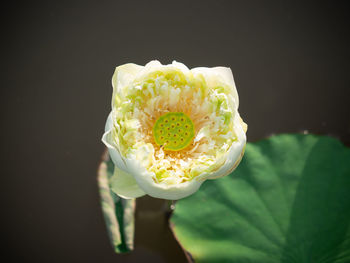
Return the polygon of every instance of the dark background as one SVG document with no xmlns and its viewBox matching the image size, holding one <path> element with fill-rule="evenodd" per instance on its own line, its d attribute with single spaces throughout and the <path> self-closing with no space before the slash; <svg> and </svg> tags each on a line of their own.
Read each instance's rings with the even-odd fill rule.
<svg viewBox="0 0 350 263">
<path fill-rule="evenodd" d="M 163 201 L 146 197 L 139 199 L 136 226 L 136 250 L 128 255 L 116 255 L 110 246 L 99 203 L 96 172 L 104 147 L 100 140 L 109 111 L 112 91 L 111 79 L 115 66 L 129 62 L 143 65 L 154 58 L 166 64 L 175 59 L 190 67 L 203 66 L 227 66 L 232 68 L 240 98 L 240 114 L 248 124 L 248 140 L 252 142 L 274 133 L 307 131 L 336 137 L 350 146 L 349 91 L 349 29 L 348 9 L 337 1 L 330 2 L 278 1 L 109 1 L 67 1 L 13 2 L 9 6 L 2 6 L 2 52 L 1 121 L 1 156 L 2 164 L 1 217 L 6 251 L 9 256 L 7 262 L 185 262 L 185 257 L 167 227 Z"/>
</svg>

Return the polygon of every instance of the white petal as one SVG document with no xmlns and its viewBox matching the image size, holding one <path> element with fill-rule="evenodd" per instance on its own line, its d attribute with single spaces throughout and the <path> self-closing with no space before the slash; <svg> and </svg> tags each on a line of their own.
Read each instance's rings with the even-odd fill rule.
<svg viewBox="0 0 350 263">
<path fill-rule="evenodd" d="M 188 74 L 190 71 L 188 67 L 182 63 L 178 62 L 174 60 L 171 65 L 175 68 L 180 69 L 183 73 Z"/>
<path fill-rule="evenodd" d="M 116 193 L 119 196 L 126 199 L 136 198 L 145 195 L 145 192 L 141 189 L 139 187 L 136 181 L 133 177 L 122 170 L 116 167 L 115 168 L 113 177 L 110 178 L 110 182 L 112 191 Z"/>
<path fill-rule="evenodd" d="M 112 86 L 115 88 L 119 88 L 127 86 L 134 80 L 137 75 L 144 67 L 136 64 L 130 63 L 116 67 L 116 68 L 112 78 Z"/>
<path fill-rule="evenodd" d="M 198 133 L 194 140 L 194 142 L 200 141 L 203 137 L 209 137 L 210 133 L 209 126 L 205 126 L 201 128 Z"/>
<path fill-rule="evenodd" d="M 122 93 L 122 89 L 126 87 L 131 83 L 133 82 L 137 75 L 141 72 L 144 67 L 136 64 L 130 63 L 129 63 L 116 67 L 116 68 L 112 78 L 113 93 L 112 98 L 112 108 L 114 102 L 115 94 L 120 94 Z"/>
<path fill-rule="evenodd" d="M 141 77 L 150 73 L 154 71 L 160 70 L 163 66 L 158 60 L 153 60 L 151 61 L 145 65 L 139 73 L 137 77 Z"/>
<path fill-rule="evenodd" d="M 108 116 L 105 126 L 105 132 L 110 131 L 113 127 L 112 112 L 110 112 L 110 114 Z"/>
<path fill-rule="evenodd" d="M 149 62 L 143 67 L 148 70 L 149 70 L 153 68 L 158 68 L 162 66 L 162 64 L 157 60 L 153 60 Z"/>
<path fill-rule="evenodd" d="M 238 109 L 239 103 L 238 93 L 237 92 L 236 87 L 231 69 L 227 67 L 215 67 L 211 68 L 203 67 L 197 67 L 190 70 L 195 74 L 202 74 L 205 79 L 206 82 L 209 87 L 213 87 L 217 85 L 218 83 L 222 82 L 231 88 L 230 91 L 232 97 L 234 101 L 235 109 Z"/>
<path fill-rule="evenodd" d="M 156 198 L 160 198 L 170 200 L 177 200 L 188 196 L 192 194 L 197 191 L 202 183 L 201 181 L 194 180 L 178 184 L 172 185 L 168 185 L 161 183 L 156 183 L 153 179 L 153 175 L 149 172 L 136 161 L 133 159 L 127 159 L 127 165 L 131 174 L 133 175 L 139 186 L 145 193 L 151 196 Z"/>
<path fill-rule="evenodd" d="M 190 71 L 187 66 L 179 62 L 173 61 L 172 64 L 164 65 L 163 65 L 157 60 L 152 60 L 143 67 L 142 71 L 140 71 L 137 77 L 141 77 L 141 78 L 147 75 L 152 72 L 160 70 L 161 71 L 175 69 L 179 70 L 185 74 L 188 74 Z"/>
<path fill-rule="evenodd" d="M 113 126 L 112 113 L 110 113 L 107 119 L 105 127 L 105 133 L 103 134 L 102 141 L 107 147 L 109 152 L 109 154 L 114 164 L 125 171 L 127 170 L 124 159 L 115 145 L 112 138 L 113 138 L 112 132 Z"/>
<path fill-rule="evenodd" d="M 246 142 L 246 136 L 244 128 L 246 128 L 242 124 L 241 119 L 238 113 L 237 112 L 234 121 L 234 131 L 236 132 L 237 140 L 233 142 L 229 150 L 227 158 L 223 166 L 216 171 L 208 175 L 202 175 L 198 176 L 198 180 L 213 179 L 227 175 L 230 173 L 237 167 L 243 156 L 245 148 Z"/>
</svg>

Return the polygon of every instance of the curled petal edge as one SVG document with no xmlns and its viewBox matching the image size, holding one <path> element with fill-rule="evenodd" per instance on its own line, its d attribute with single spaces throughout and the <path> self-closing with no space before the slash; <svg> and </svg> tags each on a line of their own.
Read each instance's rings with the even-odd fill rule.
<svg viewBox="0 0 350 263">
<path fill-rule="evenodd" d="M 128 166 L 139 186 L 144 192 L 151 196 L 156 198 L 160 198 L 170 200 L 177 200 L 188 196 L 192 194 L 198 190 L 202 182 L 195 180 L 190 181 L 179 184 L 172 185 L 168 185 L 157 183 L 153 180 L 152 175 L 145 168 L 140 166 L 135 160 L 129 159 L 127 161 L 130 165 Z"/>
<path fill-rule="evenodd" d="M 117 148 L 114 144 L 112 137 L 112 130 L 113 126 L 112 111 L 108 116 L 105 127 L 105 132 L 102 137 L 102 141 L 106 146 L 108 150 L 110 156 L 114 164 L 124 171 L 128 171 L 126 166 L 125 161 L 121 154 Z"/>
<path fill-rule="evenodd" d="M 229 174 L 237 167 L 241 160 L 244 154 L 246 143 L 246 134 L 247 126 L 242 120 L 237 111 L 234 121 L 235 130 L 237 138 L 237 140 L 233 142 L 229 150 L 227 158 L 223 166 L 220 167 L 217 171 L 210 173 L 205 173 L 198 176 L 195 180 L 203 181 L 207 179 L 214 179 L 219 178 L 225 176 Z"/>
<path fill-rule="evenodd" d="M 114 173 L 112 177 L 110 179 L 111 190 L 119 196 L 125 199 L 131 199 L 140 197 L 145 195 L 146 194 L 138 185 L 136 181 L 133 176 L 127 173 L 115 166 Z"/>
</svg>

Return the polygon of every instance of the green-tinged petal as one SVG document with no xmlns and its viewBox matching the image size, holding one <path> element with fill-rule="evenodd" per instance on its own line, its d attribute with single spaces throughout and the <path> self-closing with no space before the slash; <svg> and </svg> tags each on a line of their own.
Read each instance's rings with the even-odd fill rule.
<svg viewBox="0 0 350 263">
<path fill-rule="evenodd" d="M 227 158 L 223 166 L 220 167 L 217 171 L 213 172 L 208 175 L 203 175 L 198 177 L 199 180 L 208 179 L 214 179 L 225 176 L 232 172 L 238 165 L 243 157 L 246 144 L 246 137 L 245 128 L 242 124 L 241 118 L 240 117 L 238 113 L 237 113 L 235 117 L 234 124 L 235 128 L 234 129 L 236 133 L 237 139 L 233 142 L 229 151 L 228 154 Z"/>
<path fill-rule="evenodd" d="M 118 148 L 115 144 L 115 142 L 113 138 L 114 134 L 113 133 L 113 126 L 112 113 L 110 113 L 107 119 L 105 127 L 105 132 L 102 137 L 102 141 L 106 146 L 109 152 L 109 155 L 115 165 L 119 167 L 120 169 L 127 170 L 126 166 L 125 165 L 125 161 L 120 152 Z"/>
<path fill-rule="evenodd" d="M 110 184 L 109 180 L 112 176 L 112 172 L 114 167 L 113 163 L 109 159 L 107 154 L 99 167 L 98 174 L 98 182 L 102 209 L 108 233 L 113 247 L 117 253 L 124 253 L 133 250 L 134 230 L 135 199 L 123 199 L 110 190 Z"/>
<path fill-rule="evenodd" d="M 182 247 L 190 253 L 196 262 L 219 263 L 223 262 L 286 263 L 350 263 L 350 150 L 335 138 L 323 136 L 296 134 L 282 134 L 254 143 L 247 143 L 245 156 L 234 174 L 219 179 L 204 183 L 200 191 L 188 198 L 178 201 L 171 219 L 172 229 Z"/>
<path fill-rule="evenodd" d="M 130 199 L 140 197 L 144 195 L 145 195 L 145 193 L 138 185 L 135 179 L 131 175 L 116 167 L 115 167 L 114 171 L 114 175 L 110 178 L 110 183 L 112 191 L 116 193 L 119 196 L 126 199 Z"/>
<path fill-rule="evenodd" d="M 123 89 L 127 87 L 135 78 L 144 67 L 136 64 L 130 63 L 116 67 L 116 68 L 112 78 L 113 93 L 112 106 L 115 105 L 116 100 L 122 94 Z"/>
<path fill-rule="evenodd" d="M 215 67 L 211 68 L 203 67 L 197 67 L 190 70 L 195 74 L 201 74 L 204 78 L 206 82 L 209 87 L 215 87 L 219 85 L 217 84 L 225 84 L 225 85 L 229 90 L 229 92 L 232 97 L 234 101 L 235 109 L 238 109 L 239 103 L 238 93 L 237 92 L 236 87 L 231 69 L 226 67 Z"/>
</svg>

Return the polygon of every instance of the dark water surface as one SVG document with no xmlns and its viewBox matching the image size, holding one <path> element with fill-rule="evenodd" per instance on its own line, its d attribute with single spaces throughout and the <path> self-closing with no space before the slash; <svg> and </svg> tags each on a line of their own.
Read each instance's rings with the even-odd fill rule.
<svg viewBox="0 0 350 263">
<path fill-rule="evenodd" d="M 302 1 L 157 1 L 55 1 L 12 2 L 11 6 L 3 6 L 3 57 L 2 61 L 1 114 L 2 204 L 1 217 L 6 250 L 10 257 L 6 262 L 184 262 L 185 258 L 167 226 L 164 201 L 147 197 L 141 198 L 137 202 L 135 251 L 128 255 L 116 255 L 110 247 L 99 203 L 98 189 L 96 183 L 96 170 L 104 147 L 100 141 L 110 106 L 112 92 L 111 79 L 115 66 L 129 62 L 144 64 L 153 59 L 158 59 L 163 63 L 170 63 L 174 58 L 190 67 L 203 66 L 227 66 L 232 68 L 240 98 L 240 114 L 249 125 L 248 140 L 255 141 L 275 133 L 308 131 L 314 133 L 335 136 L 350 146 L 349 69 L 349 21 L 346 7 L 336 2 L 318 2 L 307 4 Z"/>
</svg>

